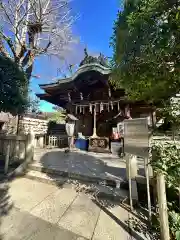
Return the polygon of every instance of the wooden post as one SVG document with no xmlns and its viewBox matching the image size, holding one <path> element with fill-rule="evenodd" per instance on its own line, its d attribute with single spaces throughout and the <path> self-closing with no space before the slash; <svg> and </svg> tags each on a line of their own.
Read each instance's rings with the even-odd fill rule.
<svg viewBox="0 0 180 240">
<path fill-rule="evenodd" d="M 166 192 L 165 177 L 162 173 L 158 173 L 157 176 L 157 187 L 158 199 L 159 213 L 160 221 L 161 239 L 164 240 L 170 240 L 169 225 L 168 218 L 167 205 Z"/>
<path fill-rule="evenodd" d="M 4 173 L 7 174 L 8 172 L 9 163 L 10 155 L 10 141 L 8 140 L 7 146 L 7 150 L 6 154 L 5 161 Z"/>
<path fill-rule="evenodd" d="M 149 159 L 147 158 L 144 159 L 145 163 L 145 172 L 146 178 L 147 192 L 148 208 L 149 223 L 151 224 L 152 213 L 151 208 L 151 202 L 150 189 L 149 174 Z"/>
<path fill-rule="evenodd" d="M 129 157 L 128 162 L 128 170 L 129 184 L 129 193 L 130 207 L 131 211 L 133 211 L 132 195 L 132 188 L 131 173 L 131 160 Z"/>
</svg>

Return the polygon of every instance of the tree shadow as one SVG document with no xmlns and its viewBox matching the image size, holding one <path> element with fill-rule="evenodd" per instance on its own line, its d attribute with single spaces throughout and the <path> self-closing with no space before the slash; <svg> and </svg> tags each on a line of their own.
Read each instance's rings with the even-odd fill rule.
<svg viewBox="0 0 180 240">
<path fill-rule="evenodd" d="M 0 240 L 3 240 L 3 235 L 1 231 L 1 227 L 3 219 L 4 216 L 8 215 L 9 211 L 13 208 L 13 203 L 11 203 L 9 193 L 8 194 L 9 188 L 7 180 L 5 180 L 1 178 L 0 183 Z"/>
<path fill-rule="evenodd" d="M 52 169 L 56 171 L 57 171 L 57 173 L 63 172 L 67 176 L 65 173 L 71 173 L 78 174 L 81 176 L 85 176 L 88 178 L 92 177 L 93 179 L 102 180 L 105 178 L 110 180 L 119 181 L 124 181 L 126 176 L 126 168 L 110 166 L 107 163 L 97 156 L 96 157 L 85 153 L 77 152 L 72 152 L 66 153 L 63 151 L 59 150 L 53 151 L 53 150 L 46 153 L 44 154 L 38 162 L 41 163 L 42 167 L 45 169 Z"/>
<path fill-rule="evenodd" d="M 62 150 L 50 150 L 49 152 L 44 154 L 38 161 L 42 167 L 41 171 L 46 173 L 52 180 L 56 182 L 56 178 L 58 175 L 62 176 L 65 180 L 63 183 L 58 185 L 60 187 L 71 185 L 74 187 L 77 192 L 83 192 L 85 193 L 94 199 L 103 199 L 104 195 L 100 193 L 103 188 L 110 192 L 117 188 L 116 182 L 124 182 L 126 174 L 125 168 L 108 166 L 106 162 L 102 160 L 99 156 L 93 156 L 88 154 L 84 152 L 72 152 L 66 153 Z M 119 200 L 122 201 L 127 197 L 128 192 L 125 193 L 127 194 L 123 194 L 122 197 L 120 196 Z M 109 205 L 113 206 L 117 204 L 116 202 L 112 203 L 111 204 L 109 200 Z M 120 185 L 117 187 L 120 188 Z M 106 181 L 103 180 L 106 179 Z"/>
<path fill-rule="evenodd" d="M 147 220 L 147 211 L 144 211 L 144 209 L 139 209 L 136 217 L 132 216 L 128 221 L 128 224 L 131 225 L 133 230 L 142 234 L 147 238 L 145 239 L 154 240 L 159 240 L 160 238 L 160 227 L 159 222 L 155 213 L 153 211 L 150 225 L 148 221 Z M 144 221 L 142 221 L 142 218 L 144 218 Z M 138 217 L 139 216 L 141 217 Z"/>
</svg>

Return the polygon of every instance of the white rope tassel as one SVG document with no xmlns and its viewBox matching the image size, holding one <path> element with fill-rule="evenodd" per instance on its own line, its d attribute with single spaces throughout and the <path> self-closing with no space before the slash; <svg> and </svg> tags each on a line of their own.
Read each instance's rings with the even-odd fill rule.
<svg viewBox="0 0 180 240">
<path fill-rule="evenodd" d="M 111 108 L 113 111 L 113 102 L 111 100 Z"/>
<path fill-rule="evenodd" d="M 111 97 L 111 89 L 109 87 L 108 92 L 109 97 Z"/>
<path fill-rule="evenodd" d="M 110 109 L 109 103 L 107 105 L 108 111 L 109 113 Z"/>
<path fill-rule="evenodd" d="M 90 104 L 89 106 L 89 110 L 92 114 L 92 104 Z"/>
<path fill-rule="evenodd" d="M 103 108 L 103 103 L 101 103 L 100 106 L 100 111 L 101 113 L 104 109 Z"/>
<path fill-rule="evenodd" d="M 95 104 L 96 108 L 96 113 L 99 113 L 100 111 L 100 105 L 99 104 Z"/>
<path fill-rule="evenodd" d="M 118 101 L 118 113 L 120 110 L 120 103 Z"/>
</svg>

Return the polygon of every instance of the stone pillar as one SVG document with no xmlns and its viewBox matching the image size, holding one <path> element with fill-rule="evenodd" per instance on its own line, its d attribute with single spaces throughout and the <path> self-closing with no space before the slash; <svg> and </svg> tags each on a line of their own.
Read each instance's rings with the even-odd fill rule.
<svg viewBox="0 0 180 240">
<path fill-rule="evenodd" d="M 44 147 L 44 136 L 40 136 L 39 139 L 39 147 L 42 148 Z"/>
<path fill-rule="evenodd" d="M 23 175 L 25 172 L 29 163 L 33 161 L 34 155 L 34 142 L 35 136 L 33 131 L 31 129 L 31 131 L 27 136 L 27 138 L 25 148 L 25 157 L 24 161 L 20 166 L 15 169 L 15 171 L 11 174 L 17 176 L 19 175 Z"/>
<path fill-rule="evenodd" d="M 34 146 L 35 136 L 33 131 L 31 130 L 29 134 L 27 136 L 26 146 L 25 153 L 25 162 L 28 163 L 32 161 L 34 156 Z"/>
</svg>

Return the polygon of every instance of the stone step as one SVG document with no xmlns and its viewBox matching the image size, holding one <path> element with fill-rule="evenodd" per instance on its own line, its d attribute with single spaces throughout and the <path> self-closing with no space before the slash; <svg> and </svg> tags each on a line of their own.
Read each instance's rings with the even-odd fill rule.
<svg viewBox="0 0 180 240">
<path fill-rule="evenodd" d="M 42 172 L 31 170 L 29 170 L 26 174 L 25 176 L 30 179 L 35 180 L 37 180 L 41 182 L 50 184 L 57 185 L 61 186 L 62 185 L 67 181 L 68 181 L 68 179 L 60 176 L 58 175 L 52 175 L 52 177 L 47 175 L 47 174 Z"/>
<path fill-rule="evenodd" d="M 120 185 L 124 183 L 125 182 L 115 179 L 114 179 L 111 177 L 99 177 L 91 175 L 91 176 L 86 175 L 81 173 L 74 172 L 70 172 L 67 170 L 63 170 L 57 169 L 50 167 L 45 167 L 40 164 L 31 164 L 30 166 L 29 164 L 29 169 L 35 171 L 46 173 L 49 175 L 54 175 L 54 174 L 63 178 L 66 178 L 74 180 L 79 180 L 85 182 L 94 183 L 102 185 L 110 186 L 114 188 L 119 188 Z"/>
<path fill-rule="evenodd" d="M 46 173 L 36 171 L 32 170 L 29 170 L 26 174 L 26 178 L 40 182 L 56 185 L 67 188 L 73 188 L 80 192 L 84 192 L 91 195 L 91 196 L 95 197 L 108 199 L 116 201 L 123 201 L 127 199 L 128 199 L 128 191 L 126 190 L 114 188 L 99 184 L 86 182 L 82 182 L 77 180 L 71 180 L 68 178 L 63 177 L 53 174 L 50 176 Z"/>
</svg>

